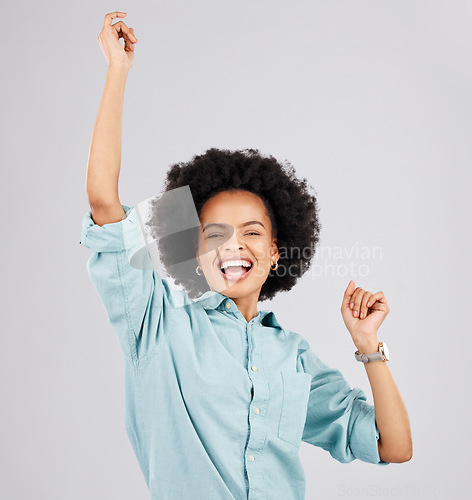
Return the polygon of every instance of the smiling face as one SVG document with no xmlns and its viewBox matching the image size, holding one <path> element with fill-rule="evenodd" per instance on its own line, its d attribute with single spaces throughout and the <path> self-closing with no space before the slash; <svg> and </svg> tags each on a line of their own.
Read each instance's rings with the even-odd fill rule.
<svg viewBox="0 0 472 500">
<path fill-rule="evenodd" d="M 260 197 L 248 191 L 222 191 L 206 201 L 201 210 L 200 219 L 202 228 L 197 251 L 197 260 L 211 289 L 233 298 L 239 298 L 259 294 L 262 287 L 268 276 L 271 267 L 279 258 L 277 239 L 272 237 L 272 225 L 263 201 Z M 221 263 L 229 260 L 226 264 L 234 264 L 222 270 Z"/>
</svg>

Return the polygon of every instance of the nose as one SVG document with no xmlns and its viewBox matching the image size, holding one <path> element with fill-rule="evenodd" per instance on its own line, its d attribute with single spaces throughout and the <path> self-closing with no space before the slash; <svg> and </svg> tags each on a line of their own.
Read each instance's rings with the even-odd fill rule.
<svg viewBox="0 0 472 500">
<path fill-rule="evenodd" d="M 236 231 L 233 231 L 233 233 L 231 237 L 224 244 L 225 251 L 226 250 L 236 250 L 243 249 L 243 245 L 239 242 L 237 238 Z"/>
</svg>

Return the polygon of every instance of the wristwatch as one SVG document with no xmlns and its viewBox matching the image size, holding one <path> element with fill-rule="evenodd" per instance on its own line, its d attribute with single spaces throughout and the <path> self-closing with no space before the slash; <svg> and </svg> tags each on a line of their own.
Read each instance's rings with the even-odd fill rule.
<svg viewBox="0 0 472 500">
<path fill-rule="evenodd" d="M 379 342 L 378 351 L 374 353 L 368 354 L 359 353 L 359 349 L 354 353 L 356 360 L 361 362 L 366 363 L 374 361 L 389 361 L 389 353 L 387 345 L 383 342 Z"/>
</svg>

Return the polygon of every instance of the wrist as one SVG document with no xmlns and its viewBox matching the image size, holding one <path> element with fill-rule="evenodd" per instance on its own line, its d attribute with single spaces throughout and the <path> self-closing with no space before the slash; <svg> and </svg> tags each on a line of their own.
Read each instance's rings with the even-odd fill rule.
<svg viewBox="0 0 472 500">
<path fill-rule="evenodd" d="M 108 73 L 113 75 L 114 76 L 127 77 L 129 72 L 129 67 L 126 65 L 115 62 L 110 64 L 108 67 Z"/>
<path fill-rule="evenodd" d="M 358 350 L 361 354 L 371 354 L 379 351 L 379 342 L 380 341 L 376 340 L 375 341 L 371 341 L 367 343 L 363 343 L 361 344 L 359 343 L 355 344 Z"/>
</svg>

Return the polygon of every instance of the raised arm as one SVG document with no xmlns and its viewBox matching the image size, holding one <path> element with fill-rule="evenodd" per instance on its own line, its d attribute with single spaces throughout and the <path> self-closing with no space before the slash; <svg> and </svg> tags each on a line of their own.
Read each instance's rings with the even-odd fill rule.
<svg viewBox="0 0 472 500">
<path fill-rule="evenodd" d="M 107 76 L 100 106 L 94 128 L 90 147 L 86 179 L 86 191 L 94 222 L 99 225 L 121 221 L 125 214 L 119 199 L 118 190 L 118 184 L 121 161 L 121 135 L 124 93 L 127 77 L 134 60 L 134 45 L 137 41 L 132 28 L 128 28 L 124 22 L 120 21 L 112 25 L 112 19 L 125 17 L 127 13 L 113 12 L 105 15 L 103 27 L 98 37 L 99 44 L 108 64 Z M 124 48 L 119 41 L 123 37 L 125 44 Z"/>
</svg>

